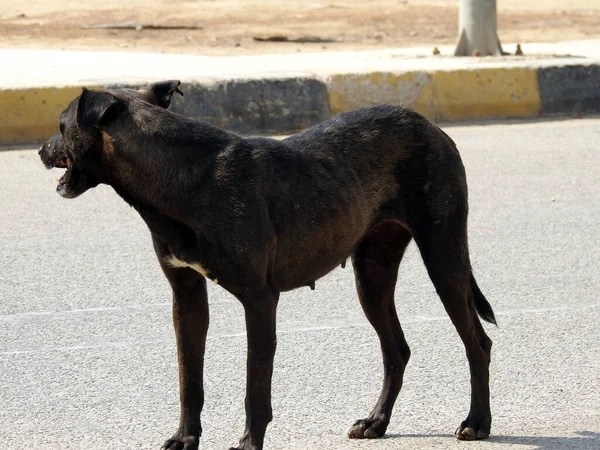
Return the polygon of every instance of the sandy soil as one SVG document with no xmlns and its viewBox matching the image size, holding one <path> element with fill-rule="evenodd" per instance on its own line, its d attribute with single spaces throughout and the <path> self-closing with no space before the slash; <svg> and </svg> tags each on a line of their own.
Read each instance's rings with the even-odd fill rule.
<svg viewBox="0 0 600 450">
<path fill-rule="evenodd" d="M 382 0 L 376 1 L 354 0 L 243 0 L 130 0 L 126 2 L 114 0 L 92 1 L 52 0 L 0 0 L 0 47 L 70 49 L 92 49 L 224 55 L 363 49 L 454 44 L 457 36 L 459 0 Z M 545 42 L 600 38 L 600 0 L 498 0 L 498 31 L 501 42 Z M 133 23 L 140 25 L 183 27 L 199 27 L 195 29 L 83 29 L 88 25 Z M 312 37 L 331 39 L 338 42 L 301 43 L 291 42 L 256 42 L 254 37 L 285 36 L 290 39 Z"/>
</svg>

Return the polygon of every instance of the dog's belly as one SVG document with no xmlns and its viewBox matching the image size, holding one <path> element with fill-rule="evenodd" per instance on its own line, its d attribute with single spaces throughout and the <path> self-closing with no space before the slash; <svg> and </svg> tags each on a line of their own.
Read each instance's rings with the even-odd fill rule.
<svg viewBox="0 0 600 450">
<path fill-rule="evenodd" d="M 307 286 L 314 288 L 315 281 L 329 273 L 344 261 L 349 255 L 343 256 L 335 255 L 338 257 L 326 259 L 328 260 L 306 261 L 306 265 L 295 267 L 292 269 L 288 268 L 276 269 L 276 278 L 280 291 L 289 291 L 300 287 Z"/>
<path fill-rule="evenodd" d="M 301 168 L 280 166 L 274 171 L 278 176 L 273 182 L 274 199 L 270 207 L 270 217 L 277 235 L 275 258 L 275 279 L 281 291 L 309 285 L 332 270 L 347 258 L 367 231 L 377 212 L 380 201 L 379 194 L 373 196 L 370 191 L 365 191 L 356 173 L 346 162 L 333 159 L 307 160 Z"/>
<path fill-rule="evenodd" d="M 292 238 L 280 237 L 278 241 L 275 264 L 275 278 L 281 291 L 286 291 L 304 286 L 312 286 L 314 282 L 334 269 L 348 258 L 365 232 L 368 227 L 368 221 L 366 217 L 358 217 L 359 221 L 354 222 L 354 226 L 350 226 L 346 221 L 338 223 L 329 223 L 321 228 L 303 236 L 296 235 Z"/>
</svg>

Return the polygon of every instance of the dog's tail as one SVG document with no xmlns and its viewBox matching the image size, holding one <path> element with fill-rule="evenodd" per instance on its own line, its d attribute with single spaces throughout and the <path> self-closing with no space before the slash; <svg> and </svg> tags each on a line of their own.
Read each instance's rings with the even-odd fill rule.
<svg viewBox="0 0 600 450">
<path fill-rule="evenodd" d="M 497 326 L 497 324 L 493 310 L 491 306 L 479 288 L 476 282 L 472 272 L 471 271 L 470 278 L 470 284 L 473 295 L 474 305 L 477 312 L 480 317 L 484 320 Z"/>
</svg>

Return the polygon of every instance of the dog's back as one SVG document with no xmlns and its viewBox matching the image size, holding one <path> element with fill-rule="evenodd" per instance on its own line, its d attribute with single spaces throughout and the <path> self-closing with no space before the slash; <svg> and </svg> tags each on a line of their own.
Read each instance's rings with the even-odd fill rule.
<svg viewBox="0 0 600 450">
<path fill-rule="evenodd" d="M 413 186 L 421 179 L 429 179 L 432 171 L 446 170 L 455 183 L 457 176 L 464 180 L 464 171 L 454 141 L 437 126 L 418 113 L 401 106 L 379 105 L 340 114 L 327 121 L 314 126 L 283 141 L 290 147 L 306 155 L 315 155 L 332 158 L 338 163 L 350 166 L 357 176 L 365 193 L 376 197 L 375 201 L 382 204 L 386 198 L 393 198 L 401 187 L 406 191 L 420 190 L 423 186 Z"/>
<path fill-rule="evenodd" d="M 330 120 L 314 126 L 282 141 L 288 146 L 303 155 L 298 159 L 307 158 L 329 159 L 338 167 L 348 167 L 355 174 L 366 201 L 373 208 L 371 215 L 392 213 L 404 221 L 411 218 L 406 217 L 407 207 L 429 208 L 433 216 L 446 208 L 447 197 L 463 197 L 466 202 L 467 189 L 464 168 L 454 141 L 436 125 L 412 110 L 400 106 L 380 105 L 337 115 Z"/>
</svg>

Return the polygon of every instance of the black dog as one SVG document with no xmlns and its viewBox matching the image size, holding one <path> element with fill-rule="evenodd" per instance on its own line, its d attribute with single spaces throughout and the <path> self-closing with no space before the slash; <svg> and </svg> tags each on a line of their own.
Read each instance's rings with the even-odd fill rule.
<svg viewBox="0 0 600 450">
<path fill-rule="evenodd" d="M 178 351 L 181 411 L 179 429 L 163 446 L 168 449 L 197 449 L 202 431 L 200 417 L 204 399 L 203 364 L 208 318 L 206 277 L 236 296 L 245 309 L 248 345 L 246 408 L 246 428 L 237 448 L 261 450 L 266 429 L 272 418 L 270 389 L 276 343 L 276 310 L 280 292 L 311 285 L 351 256 L 359 297 L 365 313 L 380 338 L 385 374 L 380 398 L 367 418 L 357 421 L 348 432 L 350 438 L 376 438 L 385 434 L 410 354 L 395 310 L 394 293 L 399 265 L 408 242 L 414 238 L 436 289 L 465 346 L 471 374 L 471 412 L 456 431 L 456 438 L 470 440 L 486 438 L 490 431 L 489 370 L 491 343 L 476 314 L 495 324 L 494 312 L 474 281 L 467 246 L 467 187 L 464 168 L 454 142 L 441 129 L 410 109 L 393 106 L 378 106 L 342 114 L 281 141 L 264 138 L 241 138 L 213 126 L 165 111 L 180 82 L 169 81 L 153 85 L 147 90 L 84 90 L 60 116 L 60 133 L 48 140 L 38 151 L 46 167 L 67 168 L 56 189 L 61 196 L 71 199 L 102 182 L 109 185 L 138 211 L 150 229 L 159 262 L 172 287 L 174 320 Z"/>
</svg>

